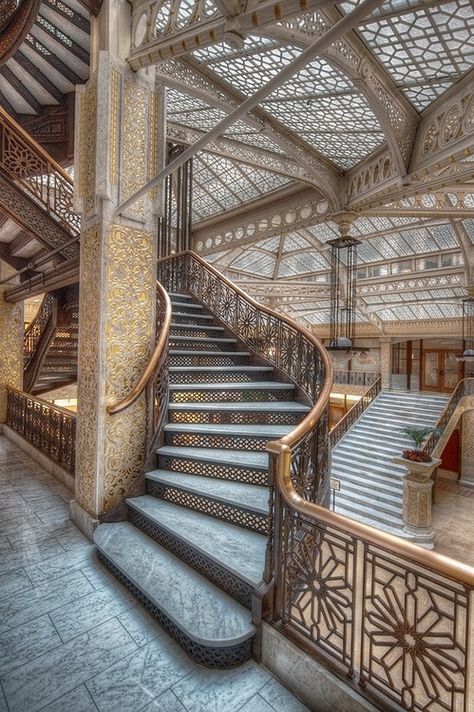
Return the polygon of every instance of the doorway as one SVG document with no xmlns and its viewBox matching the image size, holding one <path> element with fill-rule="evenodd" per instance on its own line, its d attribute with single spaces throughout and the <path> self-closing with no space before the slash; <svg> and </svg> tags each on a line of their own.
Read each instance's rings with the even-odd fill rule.
<svg viewBox="0 0 474 712">
<path fill-rule="evenodd" d="M 422 390 L 441 392 L 452 392 L 459 381 L 463 377 L 462 362 L 457 361 L 455 354 L 459 351 L 456 349 L 449 350 L 445 349 L 423 349 Z"/>
</svg>

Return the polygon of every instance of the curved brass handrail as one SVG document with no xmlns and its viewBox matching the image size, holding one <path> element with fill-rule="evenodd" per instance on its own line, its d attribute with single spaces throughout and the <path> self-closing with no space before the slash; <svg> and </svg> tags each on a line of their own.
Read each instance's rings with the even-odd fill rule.
<svg viewBox="0 0 474 712">
<path fill-rule="evenodd" d="M 165 305 L 165 311 L 162 328 L 154 350 L 146 367 L 138 382 L 129 393 L 129 394 L 116 403 L 107 407 L 107 412 L 112 415 L 124 411 L 134 403 L 144 391 L 163 360 L 166 356 L 168 339 L 171 321 L 171 302 L 167 292 L 161 284 L 157 281 L 156 285 L 157 293 Z"/>
</svg>

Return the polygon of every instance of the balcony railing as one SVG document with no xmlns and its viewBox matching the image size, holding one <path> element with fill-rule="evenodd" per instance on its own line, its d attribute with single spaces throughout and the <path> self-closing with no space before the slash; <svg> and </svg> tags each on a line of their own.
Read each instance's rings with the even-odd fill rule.
<svg viewBox="0 0 474 712">
<path fill-rule="evenodd" d="M 333 381 L 334 384 L 358 386 L 370 386 L 374 384 L 380 375 L 378 372 L 362 371 L 334 370 Z"/>
<path fill-rule="evenodd" d="M 7 424 L 33 446 L 42 452 L 68 472 L 74 476 L 76 440 L 76 415 L 71 411 L 61 408 L 41 399 L 11 388 L 7 388 Z"/>
<path fill-rule="evenodd" d="M 435 429 L 431 435 L 426 441 L 423 448 L 424 451 L 432 456 L 441 440 L 455 411 L 463 398 L 467 396 L 474 396 L 474 378 L 466 378 L 458 383 L 436 425 Z M 440 452 L 435 454 L 439 456 Z"/>
<path fill-rule="evenodd" d="M 29 197 L 42 206 L 50 216 L 54 219 L 74 237 L 80 234 L 80 217 L 73 209 L 73 183 L 66 171 L 49 156 L 47 152 L 38 144 L 0 107 L 0 167 L 11 179 L 15 183 L 21 187 Z"/>
</svg>

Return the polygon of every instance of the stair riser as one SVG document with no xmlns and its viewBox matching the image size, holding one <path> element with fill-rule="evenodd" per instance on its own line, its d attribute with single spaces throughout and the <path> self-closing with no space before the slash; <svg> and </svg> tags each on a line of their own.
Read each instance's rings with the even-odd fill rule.
<svg viewBox="0 0 474 712">
<path fill-rule="evenodd" d="M 244 391 L 234 390 L 225 390 L 224 384 L 222 391 L 217 390 L 213 391 L 209 390 L 193 390 L 191 383 L 189 390 L 184 391 L 170 389 L 170 403 L 198 403 L 221 402 L 253 402 L 260 401 L 272 402 L 288 400 L 288 391 L 268 390 L 248 390 Z"/>
<path fill-rule="evenodd" d="M 169 375 L 170 383 L 227 383 L 240 382 L 245 383 L 257 381 L 265 381 L 272 380 L 273 373 L 266 371 L 228 371 L 224 368 L 219 371 L 182 371 L 178 372 L 170 371 Z"/>
<path fill-rule="evenodd" d="M 236 342 L 232 340 L 228 342 L 209 339 L 193 339 L 183 336 L 178 337 L 176 336 L 170 335 L 169 343 L 171 348 L 183 350 L 184 349 L 204 351 L 232 351 L 236 350 Z"/>
<path fill-rule="evenodd" d="M 171 293 L 168 295 L 170 296 L 170 300 L 173 304 L 177 303 L 182 304 L 186 304 L 186 310 L 189 306 L 187 305 L 192 306 L 192 297 L 188 295 L 182 295 Z"/>
<path fill-rule="evenodd" d="M 296 425 L 302 420 L 303 415 L 297 413 L 279 412 L 257 413 L 248 412 L 206 411 L 179 411 L 170 410 L 168 422 L 173 423 L 219 424 L 263 424 L 286 425 Z"/>
<path fill-rule="evenodd" d="M 243 507 L 238 507 L 229 503 L 215 500 L 209 497 L 166 485 L 147 480 L 147 493 L 164 500 L 207 515 L 236 525 L 264 535 L 268 534 L 268 522 L 266 516 L 249 510 Z"/>
<path fill-rule="evenodd" d="M 172 316 L 172 326 L 177 325 L 187 325 L 194 326 L 198 325 L 207 326 L 213 325 L 213 317 L 211 316 L 199 313 L 195 314 L 187 314 L 181 315 L 178 313 L 173 313 Z"/>
<path fill-rule="evenodd" d="M 264 451 L 267 443 L 271 440 L 276 440 L 280 438 L 276 437 L 274 438 L 239 435 L 238 436 L 232 435 L 207 434 L 197 433 L 173 433 L 167 432 L 165 439 L 167 445 L 178 447 L 195 447 L 225 449 L 235 449 L 252 451 Z"/>
<path fill-rule="evenodd" d="M 181 458 L 158 455 L 158 467 L 161 469 L 213 478 L 236 481 L 265 486 L 268 486 L 268 472 L 263 470 L 246 466 L 238 467 L 240 466 L 208 462 L 189 458 Z"/>
<path fill-rule="evenodd" d="M 226 668 L 241 664 L 252 657 L 253 639 L 249 639 L 239 645 L 226 648 L 210 648 L 198 644 L 190 639 L 160 609 L 121 571 L 105 556 L 99 550 L 98 554 L 99 559 L 114 575 L 121 582 L 132 592 L 137 599 L 152 615 L 158 622 L 196 662 L 211 668 Z"/>
<path fill-rule="evenodd" d="M 217 355 L 213 356 L 208 355 L 204 356 L 190 355 L 170 355 L 170 366 L 219 366 L 226 367 L 224 366 L 249 365 L 249 356 L 232 356 L 230 351 L 228 356 Z"/>
<path fill-rule="evenodd" d="M 252 603 L 252 587 L 247 583 L 203 554 L 168 531 L 138 512 L 132 507 L 128 507 L 128 521 L 171 552 L 207 578 L 246 607 L 251 609 Z"/>
<path fill-rule="evenodd" d="M 218 328 L 210 327 L 205 325 L 198 328 L 192 328 L 185 325 L 180 326 L 172 326 L 170 332 L 170 337 L 179 336 L 184 336 L 197 337 L 205 339 L 214 337 L 219 338 L 224 337 L 224 331 Z"/>
</svg>

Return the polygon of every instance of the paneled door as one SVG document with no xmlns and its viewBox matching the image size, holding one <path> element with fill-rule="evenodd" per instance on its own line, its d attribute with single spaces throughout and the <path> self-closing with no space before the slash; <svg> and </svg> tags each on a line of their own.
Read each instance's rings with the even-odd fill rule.
<svg viewBox="0 0 474 712">
<path fill-rule="evenodd" d="M 422 390 L 441 392 L 452 392 L 462 377 L 462 364 L 455 359 L 456 350 L 427 349 L 423 351 L 423 369 Z"/>
</svg>

